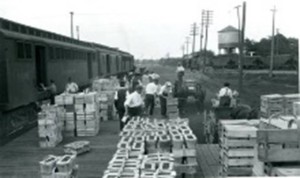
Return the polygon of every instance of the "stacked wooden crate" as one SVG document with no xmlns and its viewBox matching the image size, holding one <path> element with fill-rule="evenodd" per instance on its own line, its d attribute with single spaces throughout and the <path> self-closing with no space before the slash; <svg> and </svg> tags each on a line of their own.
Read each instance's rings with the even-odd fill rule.
<svg viewBox="0 0 300 178">
<path fill-rule="evenodd" d="M 98 99 L 100 106 L 100 118 L 105 121 L 108 120 L 112 120 L 116 118 L 116 112 L 114 106 L 114 96 L 116 91 L 118 87 L 119 86 L 118 81 L 115 77 L 112 77 L 108 79 L 99 79 L 94 81 L 93 84 L 93 90 L 97 92 Z"/>
<path fill-rule="evenodd" d="M 174 119 L 174 118 L 178 118 L 179 116 L 178 104 L 178 100 L 177 98 L 169 97 L 167 99 L 167 113 L 168 117 Z"/>
<path fill-rule="evenodd" d="M 78 166 L 79 165 L 75 164 L 75 160 L 76 156 L 74 155 L 68 155 L 60 156 L 48 155 L 46 158 L 39 162 L 40 166 L 40 173 L 42 178 L 76 178 L 77 176 L 78 170 Z"/>
<path fill-rule="evenodd" d="M 68 136 L 75 136 L 75 125 L 76 127 L 75 115 L 74 98 L 75 94 L 70 94 L 64 93 L 60 95 L 57 95 L 55 98 L 55 104 L 59 107 L 63 109 L 65 111 L 62 113 L 63 131 L 63 135 L 67 137 Z"/>
<path fill-rule="evenodd" d="M 277 94 L 271 94 L 269 95 L 262 95 L 261 98 L 261 107 L 260 105 L 261 116 L 267 118 L 274 114 L 279 113 L 284 113 L 284 99 L 283 95 Z"/>
<path fill-rule="evenodd" d="M 262 174 L 256 174 L 256 176 L 260 176 L 264 175 L 271 176 L 283 176 L 284 174 L 287 176 L 299 176 L 300 164 L 300 158 L 299 139 L 300 135 L 299 128 L 299 120 L 293 120 L 296 119 L 292 116 L 279 116 L 278 118 L 274 118 L 271 120 L 261 120 L 260 128 L 257 132 L 257 150 L 258 160 L 259 166 L 256 166 L 261 170 L 260 173 Z M 289 173 L 285 171 L 290 169 L 292 166 L 294 171 Z"/>
<path fill-rule="evenodd" d="M 77 141 L 64 145 L 64 152 L 67 154 L 73 154 L 77 155 L 90 151 L 90 142 L 88 141 Z"/>
<path fill-rule="evenodd" d="M 293 113 L 293 103 L 296 102 L 300 102 L 300 94 L 285 94 L 287 95 L 283 95 L 284 99 L 284 114 L 287 115 L 292 115 Z"/>
<path fill-rule="evenodd" d="M 76 95 L 75 96 L 75 101 L 76 121 L 76 130 L 77 136 L 94 136 L 98 134 L 99 130 L 100 123 L 99 116 L 99 106 L 96 97 L 96 92 L 92 92 L 88 93 L 80 93 Z"/>
<path fill-rule="evenodd" d="M 118 144 L 118 150 L 109 164 L 108 168 L 105 172 L 103 177 L 114 177 L 112 176 L 120 177 L 124 176 L 135 177 L 166 177 L 170 178 L 175 177 L 175 169 L 181 177 L 182 172 L 187 174 L 185 175 L 194 175 L 195 171 L 194 167 L 197 165 L 195 144 L 197 139 L 188 126 L 188 119 L 183 119 L 161 120 L 137 117 L 131 119 L 123 129 L 120 134 L 121 138 Z"/>
<path fill-rule="evenodd" d="M 48 105 L 50 106 L 44 106 L 43 105 L 42 110 L 38 115 L 38 129 L 39 143 L 40 147 L 44 148 L 47 147 L 54 147 L 59 143 L 62 141 L 62 125 L 60 121 L 61 120 L 60 116 L 62 111 L 56 106 L 52 106 Z"/>
<path fill-rule="evenodd" d="M 254 149 L 256 141 L 256 133 L 257 129 L 256 127 L 257 121 L 248 122 L 244 120 L 245 121 L 234 121 L 220 120 L 220 131 L 219 129 L 220 136 L 220 159 L 221 167 L 219 172 L 220 176 L 248 176 L 252 175 L 252 171 L 255 151 Z"/>
<path fill-rule="evenodd" d="M 293 115 L 297 116 L 299 119 L 300 115 L 300 102 L 294 102 L 293 105 Z"/>
</svg>

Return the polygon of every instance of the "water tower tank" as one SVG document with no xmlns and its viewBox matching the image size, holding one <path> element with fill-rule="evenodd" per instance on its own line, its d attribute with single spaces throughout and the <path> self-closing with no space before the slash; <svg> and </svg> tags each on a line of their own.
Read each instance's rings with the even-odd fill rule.
<svg viewBox="0 0 300 178">
<path fill-rule="evenodd" d="M 239 39 L 239 30 L 232 26 L 227 26 L 227 27 L 223 29 L 218 32 L 219 45 L 219 49 L 223 49 L 227 50 L 228 49 L 236 48 L 238 47 Z"/>
</svg>

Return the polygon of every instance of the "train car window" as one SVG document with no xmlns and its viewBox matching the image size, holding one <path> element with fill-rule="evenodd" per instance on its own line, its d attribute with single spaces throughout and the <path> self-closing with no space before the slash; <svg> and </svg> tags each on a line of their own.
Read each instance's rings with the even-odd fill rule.
<svg viewBox="0 0 300 178">
<path fill-rule="evenodd" d="M 54 59 L 54 51 L 53 47 L 49 47 L 49 57 L 50 59 Z"/>
<path fill-rule="evenodd" d="M 26 34 L 27 32 L 27 30 L 25 26 L 21 26 L 21 33 L 22 33 Z"/>
<path fill-rule="evenodd" d="M 18 42 L 17 45 L 17 57 L 21 59 L 23 59 L 25 57 L 24 52 L 24 44 L 20 42 Z"/>
<path fill-rule="evenodd" d="M 26 57 L 27 59 L 31 59 L 32 57 L 32 49 L 31 44 L 26 43 L 25 46 L 25 51 Z"/>
<path fill-rule="evenodd" d="M 18 25 L 13 23 L 12 26 L 12 30 L 16 32 L 20 31 L 19 30 Z"/>
<path fill-rule="evenodd" d="M 34 35 L 34 30 L 31 28 L 29 28 L 29 33 L 30 35 Z"/>
<path fill-rule="evenodd" d="M 10 26 L 10 23 L 7 21 L 3 21 L 3 23 L 2 24 L 4 29 L 9 30 Z"/>
<path fill-rule="evenodd" d="M 35 35 L 37 36 L 41 36 L 41 32 L 38 30 L 37 29 Z"/>
<path fill-rule="evenodd" d="M 55 48 L 55 58 L 58 59 L 60 58 L 59 53 L 59 48 Z"/>
</svg>

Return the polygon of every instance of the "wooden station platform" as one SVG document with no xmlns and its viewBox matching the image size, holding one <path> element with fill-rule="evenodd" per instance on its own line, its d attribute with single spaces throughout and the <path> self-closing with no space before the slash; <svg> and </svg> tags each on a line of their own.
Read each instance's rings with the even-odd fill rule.
<svg viewBox="0 0 300 178">
<path fill-rule="evenodd" d="M 0 148 L 0 178 L 36 178 L 40 177 L 39 172 L 40 168 L 39 163 L 43 158 L 49 154 L 59 155 L 63 155 L 63 145 L 78 140 L 88 140 L 91 144 L 91 151 L 82 155 L 79 155 L 76 160 L 79 165 L 78 178 L 97 178 L 102 177 L 104 171 L 107 167 L 108 162 L 109 162 L 116 150 L 117 144 L 119 140 L 119 125 L 118 121 L 107 121 L 101 123 L 99 135 L 95 137 L 72 137 L 64 138 L 63 142 L 54 148 L 40 148 L 38 144 L 37 128 L 33 129 Z M 218 145 L 210 145 L 200 144 L 197 146 L 198 154 L 197 158 L 199 167 L 198 166 L 196 177 L 218 177 Z"/>
</svg>

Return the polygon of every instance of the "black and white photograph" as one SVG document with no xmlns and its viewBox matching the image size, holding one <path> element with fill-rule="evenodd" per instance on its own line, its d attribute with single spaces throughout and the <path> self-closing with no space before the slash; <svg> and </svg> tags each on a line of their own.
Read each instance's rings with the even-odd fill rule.
<svg viewBox="0 0 300 178">
<path fill-rule="evenodd" d="M 0 178 L 206 178 L 229 177 L 300 177 L 300 65 L 299 61 L 300 13 L 300 3 L 295 0 L 85 0 L 0 0 Z"/>
</svg>

